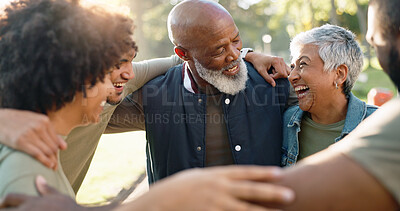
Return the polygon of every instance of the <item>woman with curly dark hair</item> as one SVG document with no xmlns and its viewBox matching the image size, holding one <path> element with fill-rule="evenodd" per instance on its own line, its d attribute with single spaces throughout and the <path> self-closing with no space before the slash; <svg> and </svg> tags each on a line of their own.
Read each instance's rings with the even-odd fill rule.
<svg viewBox="0 0 400 211">
<path fill-rule="evenodd" d="M 47 115 L 59 135 L 65 136 L 75 127 L 79 125 L 97 122 L 107 97 L 114 89 L 110 79 L 110 72 L 124 54 L 128 53 L 134 45 L 132 38 L 132 20 L 117 14 L 112 14 L 98 8 L 84 8 L 75 1 L 61 0 L 20 0 L 12 3 L 0 16 L 0 106 L 4 108 L 10 108 L 33 111 Z M 25 153 L 19 152 L 0 144 L 0 198 L 11 192 L 37 195 L 34 185 L 34 178 L 40 174 L 54 187 L 60 191 L 74 198 L 74 193 L 60 166 L 56 171 L 49 169 Z"/>
</svg>

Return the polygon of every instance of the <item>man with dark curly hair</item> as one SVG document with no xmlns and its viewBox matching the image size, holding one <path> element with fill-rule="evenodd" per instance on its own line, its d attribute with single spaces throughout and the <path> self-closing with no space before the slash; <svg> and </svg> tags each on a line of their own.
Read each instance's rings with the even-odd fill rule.
<svg viewBox="0 0 400 211">
<path fill-rule="evenodd" d="M 95 8 L 87 9 L 66 0 L 36 0 L 28 1 L 21 0 L 12 3 L 0 17 L 0 107 L 32 111 L 47 115 L 57 134 L 65 137 L 75 126 L 98 122 L 108 95 L 114 91 L 110 79 L 110 71 L 123 55 L 129 53 L 134 45 L 132 38 L 133 28 L 131 19 Z M 0 197 L 11 192 L 37 194 L 33 182 L 35 177 L 39 174 L 45 177 L 50 184 L 63 193 L 75 196 L 63 172 L 61 167 L 54 171 L 47 168 L 33 158 L 24 153 L 0 144 Z"/>
</svg>

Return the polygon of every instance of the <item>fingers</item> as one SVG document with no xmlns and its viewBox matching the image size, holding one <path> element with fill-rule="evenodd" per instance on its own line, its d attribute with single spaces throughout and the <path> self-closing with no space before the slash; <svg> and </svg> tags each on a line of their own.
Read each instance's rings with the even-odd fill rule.
<svg viewBox="0 0 400 211">
<path fill-rule="evenodd" d="M 287 66 L 283 59 L 284 58 L 278 57 L 274 57 L 272 61 L 272 66 L 273 66 L 275 70 L 273 71 L 272 76 L 274 79 L 283 78 L 287 78 L 290 73 L 290 69 L 288 65 Z"/>
<path fill-rule="evenodd" d="M 237 197 L 244 200 L 255 202 L 259 202 L 263 204 L 271 204 L 283 206 L 289 204 L 293 201 L 295 196 L 294 192 L 290 189 L 282 186 L 271 184 L 258 182 L 244 181 L 239 181 L 234 183 L 230 183 L 230 187 L 229 188 L 231 193 L 232 193 Z"/>
<path fill-rule="evenodd" d="M 59 146 L 60 150 L 64 150 L 67 149 L 67 143 L 66 142 L 63 138 L 59 137 L 58 138 Z"/>
<path fill-rule="evenodd" d="M 276 85 L 276 83 L 273 77 L 269 74 L 268 73 L 268 69 L 265 68 L 265 66 L 259 66 L 255 64 L 254 66 L 257 71 L 264 79 L 264 80 L 270 84 L 271 84 L 271 86 L 275 87 Z"/>
<path fill-rule="evenodd" d="M 216 167 L 210 168 L 208 169 L 215 171 L 214 173 L 222 177 L 226 177 L 230 179 L 239 180 L 266 181 L 264 182 L 271 181 L 275 181 L 279 180 L 282 176 L 283 174 L 281 168 L 277 167 L 254 166 L 248 166 L 235 165 L 231 166 L 221 167 Z"/>
<path fill-rule="evenodd" d="M 216 207 L 218 207 L 218 210 L 229 210 L 229 211 L 233 210 L 244 211 L 242 210 L 251 211 L 278 211 L 278 209 L 272 208 L 267 207 L 260 204 L 242 200 L 235 198 L 225 196 L 221 196 L 216 199 Z"/>
<path fill-rule="evenodd" d="M 241 210 L 252 211 L 279 211 L 279 209 L 269 208 L 259 205 L 252 203 L 241 201 L 240 201 L 234 205 L 237 208 L 227 209 L 228 210 L 236 210 L 243 211 Z"/>
<path fill-rule="evenodd" d="M 39 125 L 34 131 L 36 135 L 37 139 L 35 139 L 35 143 L 37 143 L 38 147 L 43 150 L 42 152 L 52 161 L 54 161 L 52 167 L 49 167 L 55 169 L 57 168 L 57 156 L 59 149 L 64 149 L 66 148 L 66 144 L 64 140 L 57 135 L 52 125 L 48 119 L 46 117 Z"/>
<path fill-rule="evenodd" d="M 51 166 L 48 168 L 51 168 L 55 170 L 57 169 L 57 156 L 59 149 L 58 138 L 56 139 L 52 139 L 47 133 L 43 133 L 38 135 L 40 136 L 39 138 L 41 139 L 38 139 L 36 144 L 41 151 L 44 155 L 45 156 L 51 160 Z"/>
<path fill-rule="evenodd" d="M 278 181 L 282 178 L 283 174 L 281 169 L 277 167 L 244 166 L 230 166 L 226 167 L 215 167 L 214 169 L 210 168 L 210 173 L 216 177 L 214 178 L 226 178 L 225 182 L 221 184 L 226 187 L 229 193 L 240 199 L 255 202 L 266 205 L 271 204 L 277 206 L 282 206 L 291 203 L 294 199 L 294 192 L 286 187 L 270 184 L 265 182 L 271 182 Z"/>
<path fill-rule="evenodd" d="M 216 205 L 214 205 L 220 209 L 217 210 L 241 211 L 245 210 L 248 211 L 268 211 L 268 209 L 259 205 L 248 202 L 234 198 L 230 197 L 222 196 L 215 200 Z"/>
<path fill-rule="evenodd" d="M 53 154 L 57 153 L 59 148 L 58 145 L 58 139 L 57 135 L 50 134 L 51 130 L 52 131 L 47 125 L 43 128 L 42 126 L 40 129 L 36 129 L 35 131 L 38 136 L 39 139 L 36 141 L 41 142 L 42 142 L 51 150 L 45 153 L 47 154 Z"/>
<path fill-rule="evenodd" d="M 287 64 L 286 67 L 286 71 L 288 76 L 288 78 L 291 72 L 291 66 L 290 68 Z"/>
<path fill-rule="evenodd" d="M 15 145 L 16 149 L 23 151 L 27 153 L 38 160 L 46 166 L 53 169 L 57 169 L 57 154 L 60 149 L 65 149 L 66 145 L 65 141 L 57 135 L 48 117 L 40 115 L 33 115 L 27 112 L 26 118 L 28 118 L 30 124 L 27 124 L 23 127 L 25 128 L 21 134 L 18 138 Z"/>
<path fill-rule="evenodd" d="M 19 147 L 21 148 L 21 149 L 29 154 L 39 161 L 46 161 L 43 164 L 50 168 L 55 169 L 57 164 L 57 152 L 55 152 L 35 133 L 31 133 L 31 142 L 24 143 L 26 144 Z"/>
<path fill-rule="evenodd" d="M 18 194 L 8 194 L 2 201 L 1 199 L 0 205 L 0 209 L 4 208 L 20 206 L 19 205 L 30 199 L 34 198 L 35 197 L 26 195 Z"/>
<path fill-rule="evenodd" d="M 287 78 L 288 78 L 288 77 L 290 74 L 290 67 L 287 71 L 286 69 L 286 73 L 284 74 L 280 72 L 277 72 L 273 71 L 272 74 L 269 75 L 274 79 Z"/>
<path fill-rule="evenodd" d="M 57 162 L 57 159 L 53 157 L 48 157 L 36 146 L 32 144 L 29 144 L 24 147 L 25 148 L 20 149 L 30 155 L 36 159 L 44 165 L 49 168 L 54 168 Z"/>
<path fill-rule="evenodd" d="M 287 66 L 282 57 L 269 56 L 263 55 L 262 59 L 258 60 L 260 61 L 264 61 L 260 63 L 256 59 L 253 63 L 254 66 L 260 75 L 269 83 L 275 88 L 276 84 L 275 79 L 286 78 L 287 78 L 290 73 L 290 69 L 288 65 Z"/>
<path fill-rule="evenodd" d="M 40 176 L 37 176 L 35 181 L 36 187 L 38 191 L 42 196 L 45 195 L 51 194 L 55 194 L 60 193 L 57 190 L 49 186 L 43 176 L 39 175 Z"/>
<path fill-rule="evenodd" d="M 58 152 L 58 149 L 65 150 L 67 147 L 67 145 L 64 139 L 58 136 L 56 132 L 55 131 L 54 127 L 50 124 L 46 127 L 48 136 L 48 142 L 54 143 L 53 149 L 56 152 Z"/>
<path fill-rule="evenodd" d="M 265 80 L 267 82 L 270 84 L 271 84 L 272 87 L 275 87 L 276 85 L 276 83 L 274 79 L 271 75 L 267 74 L 269 73 L 265 71 L 261 72 L 259 72 L 260 74 Z"/>
</svg>

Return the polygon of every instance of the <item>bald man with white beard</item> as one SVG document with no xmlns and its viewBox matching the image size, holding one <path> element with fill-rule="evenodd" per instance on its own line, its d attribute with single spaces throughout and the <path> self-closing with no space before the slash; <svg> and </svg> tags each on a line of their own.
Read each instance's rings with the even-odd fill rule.
<svg viewBox="0 0 400 211">
<path fill-rule="evenodd" d="M 168 29 L 170 40 L 175 46 L 175 53 L 183 60 L 184 64 L 173 67 L 168 73 L 149 82 L 140 90 L 131 95 L 116 109 L 106 132 L 124 132 L 139 129 L 146 129 L 147 138 L 147 172 L 151 183 L 185 169 L 236 164 L 280 165 L 282 134 L 282 115 L 286 107 L 289 93 L 289 84 L 287 79 L 277 79 L 275 88 L 267 83 L 257 72 L 251 64 L 244 61 L 240 56 L 242 43 L 239 32 L 230 14 L 220 5 L 212 1 L 187 0 L 182 2 L 174 7 L 168 16 Z"/>
</svg>

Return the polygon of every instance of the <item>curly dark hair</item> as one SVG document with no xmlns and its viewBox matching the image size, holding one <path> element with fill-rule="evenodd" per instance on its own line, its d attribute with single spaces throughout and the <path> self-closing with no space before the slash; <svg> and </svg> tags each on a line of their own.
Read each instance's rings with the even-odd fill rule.
<svg viewBox="0 0 400 211">
<path fill-rule="evenodd" d="M 106 74 L 118 63 L 121 56 L 136 46 L 132 39 L 133 27 L 132 20 L 119 14 L 112 14 L 98 7 L 86 8 L 82 7 L 77 0 L 18 0 L 10 4 L 0 16 L 0 107 L 28 110 L 43 113 L 59 109 L 67 103 L 72 101 L 76 93 L 81 91 L 86 95 L 85 83 L 93 86 L 99 81 L 103 81 Z"/>
</svg>

